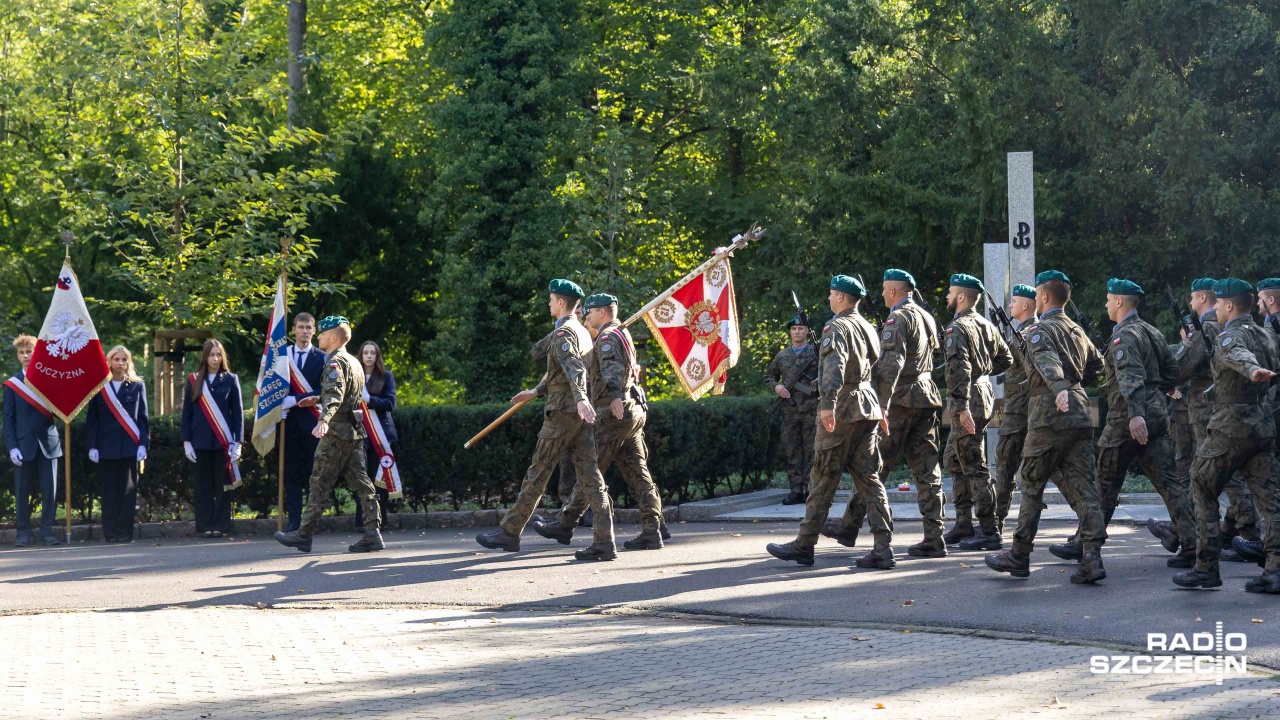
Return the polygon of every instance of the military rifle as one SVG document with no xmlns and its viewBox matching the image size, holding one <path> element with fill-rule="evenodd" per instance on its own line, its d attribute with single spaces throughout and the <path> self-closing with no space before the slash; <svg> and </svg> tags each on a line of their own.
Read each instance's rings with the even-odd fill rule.
<svg viewBox="0 0 1280 720">
<path fill-rule="evenodd" d="M 868 295 L 867 300 L 871 311 L 870 318 L 877 331 L 883 327 L 883 320 L 880 313 L 883 301 Z M 856 277 L 858 281 L 863 287 L 865 292 L 867 287 L 861 275 L 857 273 Z"/>
<path fill-rule="evenodd" d="M 995 303 L 989 294 L 984 291 L 984 294 L 988 303 L 988 313 L 994 321 L 1004 329 L 1006 329 L 1016 345 L 1019 352 L 1025 357 L 1026 351 L 1025 343 L 1020 332 L 1014 327 L 1012 321 L 1001 306 Z"/>
<path fill-rule="evenodd" d="M 1088 338 L 1095 348 L 1101 354 L 1100 348 L 1104 348 L 1106 344 L 1099 342 L 1094 330 L 1094 324 L 1093 319 L 1080 311 L 1074 300 L 1068 299 L 1067 303 L 1073 313 L 1075 322 L 1085 331 Z"/>
<path fill-rule="evenodd" d="M 1182 330 L 1190 337 L 1193 333 L 1198 335 L 1203 339 L 1206 350 L 1206 357 L 1211 357 L 1214 353 L 1214 344 L 1204 332 L 1200 316 L 1189 308 L 1182 305 L 1177 299 L 1171 287 L 1167 283 L 1165 287 L 1171 309 Z"/>
</svg>

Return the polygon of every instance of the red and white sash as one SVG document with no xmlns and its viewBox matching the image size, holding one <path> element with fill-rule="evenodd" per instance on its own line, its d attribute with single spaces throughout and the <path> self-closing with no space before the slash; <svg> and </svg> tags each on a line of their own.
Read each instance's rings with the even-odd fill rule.
<svg viewBox="0 0 1280 720">
<path fill-rule="evenodd" d="M 4 385 L 10 388 L 19 396 L 47 418 L 53 420 L 53 414 L 51 410 L 41 397 L 36 395 L 26 384 L 23 380 L 14 376 L 4 382 Z"/>
<path fill-rule="evenodd" d="M 242 480 L 238 462 L 233 459 L 230 452 L 230 446 L 234 441 L 230 426 L 217 404 L 210 396 L 211 388 L 206 380 L 206 385 L 197 402 L 212 430 L 215 437 L 223 447 L 226 452 L 228 473 L 232 480 L 230 484 L 224 485 L 224 490 L 232 490 L 241 486 Z M 197 381 L 196 375 L 192 374 L 189 378 L 192 389 Z"/>
<path fill-rule="evenodd" d="M 638 364 L 637 356 L 629 333 L 624 326 L 618 326 L 610 329 L 608 332 L 617 338 L 626 351 L 630 367 L 632 371 L 634 381 L 638 383 L 640 378 L 640 368 Z"/>
<path fill-rule="evenodd" d="M 377 476 L 373 479 L 375 486 L 379 486 L 388 491 L 390 500 L 402 497 L 403 489 L 397 463 L 379 417 L 368 405 L 365 401 L 361 400 L 360 405 L 362 412 L 362 422 L 379 461 Z"/>
<path fill-rule="evenodd" d="M 298 366 L 296 364 L 293 357 L 293 353 L 290 353 L 289 361 L 290 377 L 291 386 L 294 393 L 300 395 L 313 395 L 315 392 L 308 382 Z M 310 413 L 318 420 L 320 416 L 320 410 L 318 406 L 312 406 L 307 408 L 301 408 Z"/>
<path fill-rule="evenodd" d="M 140 432 L 134 420 L 119 400 L 111 382 L 110 381 L 102 388 L 101 393 L 109 409 L 126 433 L 132 439 L 134 443 L 140 445 Z"/>
</svg>

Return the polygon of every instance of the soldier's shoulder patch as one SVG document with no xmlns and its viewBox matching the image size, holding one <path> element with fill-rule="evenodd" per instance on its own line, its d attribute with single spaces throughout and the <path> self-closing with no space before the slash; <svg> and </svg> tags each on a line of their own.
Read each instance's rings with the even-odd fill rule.
<svg viewBox="0 0 1280 720">
<path fill-rule="evenodd" d="M 567 331 L 562 329 L 557 331 L 556 336 L 559 337 L 565 337 Z"/>
<path fill-rule="evenodd" d="M 948 334 L 952 334 L 955 328 L 951 327 L 947 327 L 946 329 L 946 333 Z"/>
<path fill-rule="evenodd" d="M 1121 338 L 1118 337 L 1114 339 L 1112 344 L 1115 345 L 1119 345 L 1121 342 Z"/>
<path fill-rule="evenodd" d="M 830 326 L 831 325 L 827 324 L 823 326 L 822 330 L 823 332 L 827 332 L 829 330 Z"/>
<path fill-rule="evenodd" d="M 954 337 L 949 337 L 946 341 L 946 346 L 948 347 L 952 347 L 954 343 Z"/>
<path fill-rule="evenodd" d="M 607 342 L 602 343 L 601 348 L 602 352 L 607 352 L 611 350 L 612 346 L 609 342 L 605 341 Z"/>
<path fill-rule="evenodd" d="M 1115 352 L 1115 358 L 1119 360 L 1119 359 L 1123 359 L 1124 355 L 1124 353 L 1123 349 L 1117 349 Z"/>
<path fill-rule="evenodd" d="M 1234 338 L 1230 336 L 1224 337 L 1221 344 L 1224 348 L 1229 346 L 1233 342 Z"/>
<path fill-rule="evenodd" d="M 339 374 L 336 370 L 332 370 L 329 374 L 329 378 L 332 379 L 337 379 L 339 376 Z"/>
<path fill-rule="evenodd" d="M 1033 332 L 1039 329 L 1039 325 L 1038 324 L 1034 324 L 1027 328 L 1028 331 L 1032 331 Z"/>
<path fill-rule="evenodd" d="M 895 323 L 896 319 L 892 317 L 888 318 L 885 323 L 887 325 L 891 325 Z"/>
<path fill-rule="evenodd" d="M 1031 340 L 1032 343 L 1039 343 L 1042 338 L 1041 334 L 1037 333 L 1032 335 Z"/>
<path fill-rule="evenodd" d="M 823 339 L 822 344 L 825 348 L 831 344 L 831 337 L 827 337 Z"/>
<path fill-rule="evenodd" d="M 890 340 L 892 336 L 892 332 L 887 331 L 883 333 L 883 339 L 886 340 Z"/>
<path fill-rule="evenodd" d="M 565 342 L 561 344 L 561 350 L 564 351 L 568 351 L 570 346 L 568 342 Z"/>
<path fill-rule="evenodd" d="M 331 362 L 328 367 L 335 369 L 339 367 L 339 364 L 336 362 Z"/>
</svg>

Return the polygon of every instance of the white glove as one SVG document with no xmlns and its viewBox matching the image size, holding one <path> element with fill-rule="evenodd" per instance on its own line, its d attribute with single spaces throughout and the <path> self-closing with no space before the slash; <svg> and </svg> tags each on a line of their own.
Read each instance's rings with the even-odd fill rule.
<svg viewBox="0 0 1280 720">
<path fill-rule="evenodd" d="M 188 460 L 194 464 L 196 461 L 196 454 L 192 443 L 188 441 L 184 441 L 183 445 L 185 454 Z"/>
<path fill-rule="evenodd" d="M 229 446 L 228 451 L 233 462 L 238 462 L 241 454 L 241 444 L 233 442 Z"/>
<path fill-rule="evenodd" d="M 297 405 L 297 398 L 291 395 L 285 397 L 282 403 L 282 408 L 287 411 Z"/>
<path fill-rule="evenodd" d="M 99 463 L 99 452 L 96 448 L 88 450 L 88 456 L 91 462 L 95 463 Z"/>
<path fill-rule="evenodd" d="M 366 388 L 362 388 L 362 399 L 367 403 L 370 399 L 370 394 Z"/>
<path fill-rule="evenodd" d="M 136 461 L 141 462 L 145 460 L 147 456 L 147 450 L 145 446 L 138 446 L 136 456 Z"/>
<path fill-rule="evenodd" d="M 16 466 L 22 466 L 22 455 L 19 449 L 14 448 L 10 452 L 10 458 L 12 463 Z"/>
</svg>

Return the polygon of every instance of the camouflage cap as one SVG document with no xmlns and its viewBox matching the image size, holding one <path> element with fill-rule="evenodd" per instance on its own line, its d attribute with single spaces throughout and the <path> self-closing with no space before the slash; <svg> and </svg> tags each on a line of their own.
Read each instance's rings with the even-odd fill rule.
<svg viewBox="0 0 1280 720">
<path fill-rule="evenodd" d="M 320 320 L 318 327 L 318 332 L 322 333 L 329 330 L 336 328 L 342 325 L 351 326 L 349 320 L 343 316 L 332 315 L 327 316 Z"/>
<path fill-rule="evenodd" d="M 1126 279 L 1116 278 L 1112 278 L 1108 280 L 1107 289 L 1108 294 L 1116 295 L 1139 296 L 1145 295 L 1144 291 L 1139 285 L 1132 281 Z"/>
<path fill-rule="evenodd" d="M 1190 287 L 1192 291 L 1212 291 L 1215 283 L 1216 283 L 1216 279 L 1209 277 L 1204 277 L 1193 280 Z"/>
<path fill-rule="evenodd" d="M 1261 291 L 1264 290 L 1276 290 L 1280 289 L 1280 278 L 1267 278 L 1259 281 L 1257 284 L 1257 290 Z"/>
<path fill-rule="evenodd" d="M 1012 295 L 1015 297 L 1021 297 L 1034 300 L 1036 296 L 1036 293 L 1034 288 L 1028 285 L 1022 284 L 1017 284 L 1012 289 Z"/>
<path fill-rule="evenodd" d="M 981 281 L 974 276 L 963 273 L 956 273 L 951 276 L 949 282 L 950 286 L 974 289 L 981 292 L 985 289 Z"/>
<path fill-rule="evenodd" d="M 1222 298 L 1231 298 L 1240 295 L 1254 292 L 1253 286 L 1246 281 L 1238 278 L 1224 278 L 1216 281 L 1213 288 L 1216 294 Z"/>
<path fill-rule="evenodd" d="M 569 280 L 563 279 L 553 279 L 549 284 L 548 290 L 551 293 L 563 296 L 581 299 L 586 295 L 579 285 Z"/>
<path fill-rule="evenodd" d="M 1035 283 L 1037 287 L 1045 283 L 1056 280 L 1066 283 L 1069 286 L 1073 286 L 1068 277 L 1060 271 L 1054 270 L 1048 270 L 1040 273 L 1036 276 Z"/>
<path fill-rule="evenodd" d="M 618 304 L 618 300 L 615 296 L 605 293 L 598 293 L 587 297 L 583 303 L 583 307 L 587 310 Z"/>
<path fill-rule="evenodd" d="M 861 298 L 866 296 L 866 292 L 865 288 L 856 278 L 846 275 L 837 275 L 832 278 L 830 288 L 846 294 Z"/>
<path fill-rule="evenodd" d="M 914 289 L 917 285 L 913 276 L 907 271 L 899 269 L 888 269 L 884 272 L 882 280 L 887 281 L 895 281 L 906 282 Z"/>
</svg>

